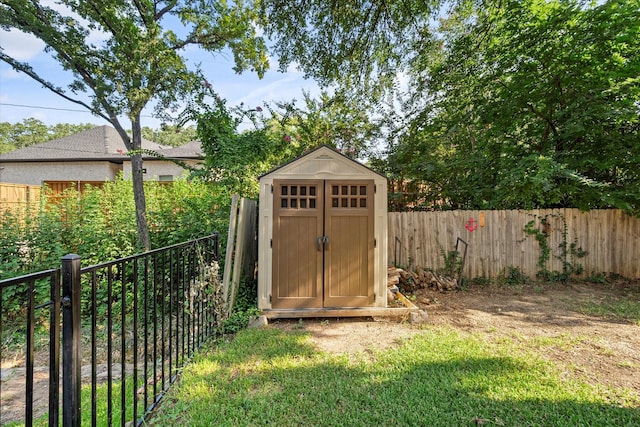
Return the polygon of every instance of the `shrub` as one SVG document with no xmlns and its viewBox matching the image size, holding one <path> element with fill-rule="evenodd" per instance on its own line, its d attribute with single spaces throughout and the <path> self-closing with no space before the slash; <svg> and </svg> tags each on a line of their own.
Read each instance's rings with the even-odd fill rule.
<svg viewBox="0 0 640 427">
<path fill-rule="evenodd" d="M 102 188 L 88 187 L 80 194 L 74 189 L 68 189 L 61 195 L 54 195 L 45 190 L 39 211 L 35 215 L 28 211 L 5 212 L 0 218 L 0 280 L 46 269 L 59 267 L 61 258 L 66 254 L 75 253 L 81 256 L 83 266 L 94 265 L 138 253 L 135 209 L 131 182 L 120 178 L 115 181 L 105 183 Z M 225 244 L 231 197 L 222 189 L 214 184 L 198 180 L 189 181 L 179 180 L 169 185 L 156 182 L 145 183 L 152 248 L 158 248 L 190 240 L 210 234 L 217 230 L 221 231 L 220 243 Z M 3 296 L 3 308 L 9 312 L 14 309 L 19 310 L 21 298 L 12 298 L 8 289 Z"/>
<path fill-rule="evenodd" d="M 254 317 L 258 316 L 260 312 L 257 307 L 257 281 L 250 278 L 245 278 L 240 282 L 233 311 L 229 317 L 223 323 L 223 333 L 232 334 L 247 327 L 249 320 Z"/>
</svg>

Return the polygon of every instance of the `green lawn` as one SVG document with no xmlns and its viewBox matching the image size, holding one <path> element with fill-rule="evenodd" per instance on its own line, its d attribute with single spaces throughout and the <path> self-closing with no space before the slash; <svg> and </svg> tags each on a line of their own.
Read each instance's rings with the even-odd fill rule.
<svg viewBox="0 0 640 427">
<path fill-rule="evenodd" d="M 640 326 L 640 300 L 631 294 L 627 296 L 614 296 L 595 301 L 593 300 L 583 303 L 578 307 L 578 311 L 586 315 L 597 316 L 615 320 L 633 323 Z"/>
<path fill-rule="evenodd" d="M 151 425 L 215 426 L 470 426 L 640 426 L 640 402 L 637 393 L 591 385 L 564 376 L 549 362 L 545 361 L 529 349 L 511 341 L 497 343 L 486 340 L 480 335 L 464 335 L 444 328 L 428 327 L 396 349 L 354 355 L 337 355 L 320 352 L 312 345 L 308 332 L 271 329 L 240 331 L 233 341 L 219 343 L 202 352 L 184 371 L 180 383 L 164 398 L 162 407 L 150 421 Z"/>
</svg>

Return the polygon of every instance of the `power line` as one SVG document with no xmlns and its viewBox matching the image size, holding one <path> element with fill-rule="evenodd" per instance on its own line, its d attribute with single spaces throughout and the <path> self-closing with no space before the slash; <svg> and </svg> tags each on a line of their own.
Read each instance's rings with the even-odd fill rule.
<svg viewBox="0 0 640 427">
<path fill-rule="evenodd" d="M 26 108 L 44 109 L 47 110 L 63 111 L 76 112 L 82 112 L 89 113 L 91 112 L 87 110 L 69 109 L 65 108 L 47 107 L 40 106 L 26 105 L 20 104 L 4 103 L 0 103 L 0 105 L 5 106 L 21 107 Z"/>
<path fill-rule="evenodd" d="M 72 109 L 52 107 L 48 107 L 28 105 L 21 104 L 5 103 L 0 102 L 0 106 L 10 106 L 15 107 L 28 108 L 59 111 L 73 112 L 88 113 L 92 113 L 88 110 Z M 142 115 L 139 117 L 148 118 L 158 118 L 153 116 L 147 115 Z M 251 123 L 246 118 L 242 118 L 242 123 Z"/>
<path fill-rule="evenodd" d="M 29 105 L 19 104 L 8 103 L 4 103 L 0 102 L 0 106 L 8 106 L 26 108 L 40 109 L 47 110 L 62 111 L 71 112 L 90 113 L 92 112 L 85 109 L 73 109 L 53 107 L 49 107 Z M 148 118 L 154 118 L 153 116 L 145 115 L 141 115 L 141 117 Z"/>
</svg>

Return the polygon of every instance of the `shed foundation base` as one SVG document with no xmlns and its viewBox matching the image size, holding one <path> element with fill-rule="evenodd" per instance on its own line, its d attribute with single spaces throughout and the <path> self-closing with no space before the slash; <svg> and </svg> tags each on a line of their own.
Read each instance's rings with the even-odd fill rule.
<svg viewBox="0 0 640 427">
<path fill-rule="evenodd" d="M 420 311 L 417 307 L 386 308 L 382 307 L 368 307 L 364 308 L 329 308 L 307 309 L 278 309 L 262 310 L 262 314 L 268 319 L 289 318 L 325 318 L 348 317 L 409 317 L 410 313 Z"/>
</svg>

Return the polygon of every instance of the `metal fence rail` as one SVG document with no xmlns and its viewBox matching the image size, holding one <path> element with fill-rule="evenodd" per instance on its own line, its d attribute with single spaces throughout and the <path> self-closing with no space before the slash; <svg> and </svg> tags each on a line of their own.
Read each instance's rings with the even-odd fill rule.
<svg viewBox="0 0 640 427">
<path fill-rule="evenodd" d="M 3 414 L 7 401 L 0 388 L 0 422 L 23 421 L 29 426 L 46 415 L 50 426 L 58 426 L 60 415 L 64 426 L 79 426 L 81 420 L 90 425 L 123 425 L 132 422 L 140 426 L 148 414 L 155 408 L 183 365 L 206 340 L 216 333 L 220 309 L 217 264 L 219 257 L 219 239 L 217 233 L 208 237 L 80 269 L 80 256 L 71 254 L 62 258 L 62 268 L 7 280 L 0 281 L 0 301 L 6 305 L 9 288 L 12 296 L 24 294 L 27 299 L 26 321 L 1 311 L 0 339 L 4 328 L 10 325 L 13 331 L 23 323 L 27 328 L 24 362 L 26 369 L 24 414 L 17 420 L 15 413 Z M 36 312 L 49 308 L 49 408 L 35 408 L 33 402 L 35 324 L 47 324 L 47 319 Z M 41 289 L 47 289 L 50 295 L 39 304 L 36 298 L 43 299 Z M 62 361 L 62 389 L 60 385 L 60 356 Z M 5 339 L 0 359 L 4 363 Z"/>
<path fill-rule="evenodd" d="M 48 413 L 49 425 L 58 425 L 59 414 L 60 342 L 60 269 L 53 269 L 0 281 L 0 351 L 0 359 L 3 363 L 0 372 L 0 425 L 12 421 L 19 411 L 23 410 L 25 426 L 33 424 L 34 408 L 35 333 L 36 325 L 40 326 L 48 320 L 48 347 L 42 350 L 48 353 Z M 10 408 L 9 414 L 3 414 L 2 387 L 6 377 L 15 375 L 19 370 L 24 370 L 24 394 L 16 397 L 17 404 Z M 22 356 L 9 366 L 4 363 L 5 344 L 23 349 Z M 20 324 L 20 329 L 9 329 L 12 336 L 6 337 L 5 326 L 7 315 L 15 316 Z M 7 313 L 8 307 L 4 302 L 8 299 L 21 299 L 20 309 L 18 313 Z M 14 334 L 19 336 L 25 341 L 13 343 Z M 49 315 L 45 315 L 48 309 Z"/>
</svg>

